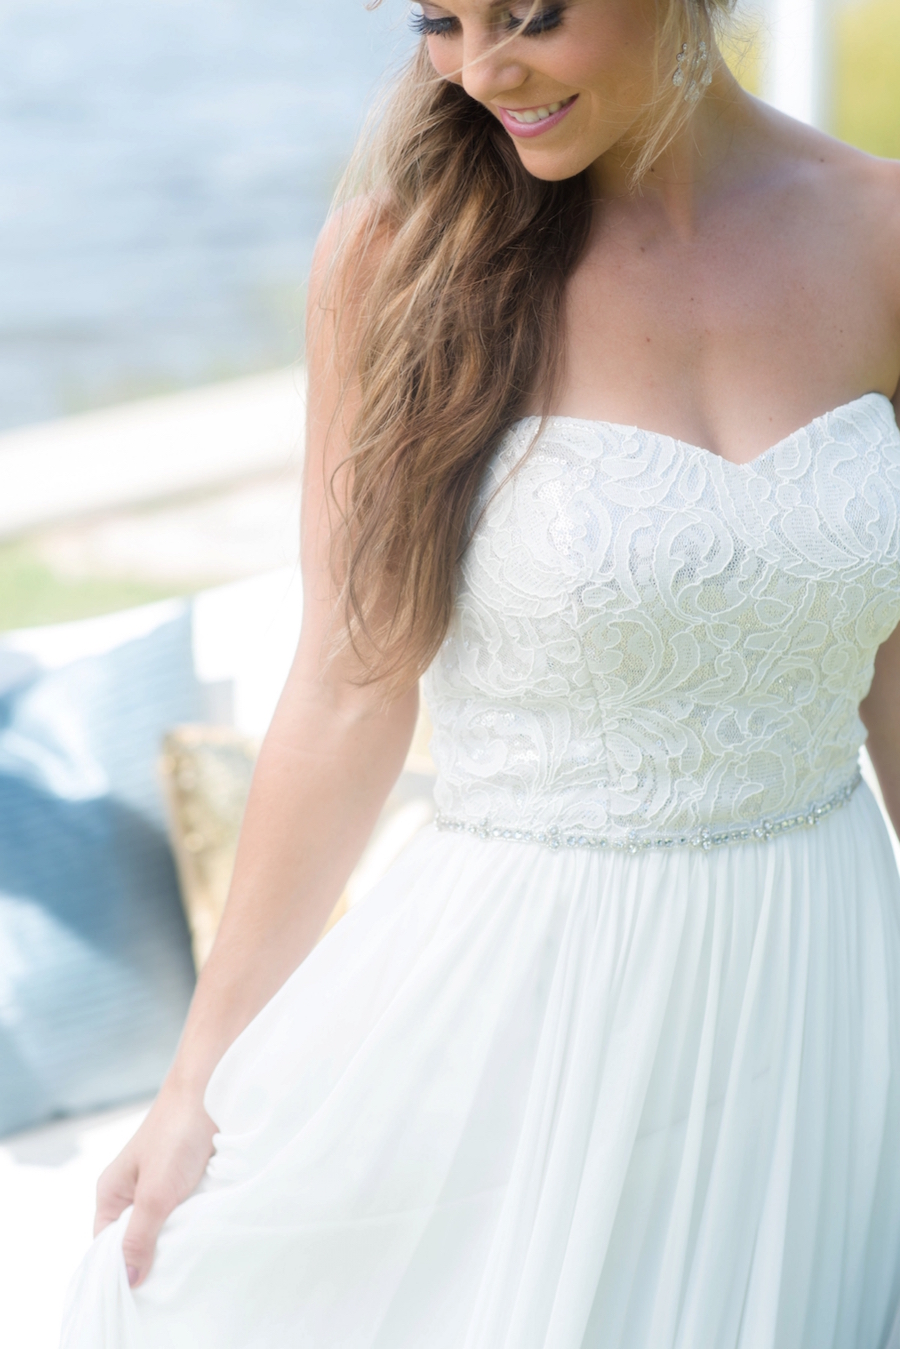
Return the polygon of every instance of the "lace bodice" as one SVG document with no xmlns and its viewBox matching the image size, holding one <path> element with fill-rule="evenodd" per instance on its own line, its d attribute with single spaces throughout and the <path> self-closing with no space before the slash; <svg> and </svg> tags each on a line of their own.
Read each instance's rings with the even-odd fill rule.
<svg viewBox="0 0 900 1349">
<path fill-rule="evenodd" d="M 870 684 L 875 652 L 900 620 L 900 435 L 889 400 L 872 393 L 825 414 L 743 466 L 662 434 L 607 423 L 550 417 L 537 441 L 538 419 L 521 420 L 504 438 L 487 476 L 480 504 L 484 509 L 465 558 L 454 619 L 426 681 L 438 775 L 436 798 L 442 816 L 462 824 L 602 834 L 610 839 L 647 838 L 776 818 L 837 795 L 854 776 L 864 732 L 857 709 Z"/>
</svg>

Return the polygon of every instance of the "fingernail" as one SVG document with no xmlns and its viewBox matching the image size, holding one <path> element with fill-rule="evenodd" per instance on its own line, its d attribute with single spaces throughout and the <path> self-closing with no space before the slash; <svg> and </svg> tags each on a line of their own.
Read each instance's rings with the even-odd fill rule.
<svg viewBox="0 0 900 1349">
<path fill-rule="evenodd" d="M 130 1266 L 126 1267 L 129 1286 L 134 1288 L 140 1277 L 140 1272 L 137 1268 Z"/>
</svg>

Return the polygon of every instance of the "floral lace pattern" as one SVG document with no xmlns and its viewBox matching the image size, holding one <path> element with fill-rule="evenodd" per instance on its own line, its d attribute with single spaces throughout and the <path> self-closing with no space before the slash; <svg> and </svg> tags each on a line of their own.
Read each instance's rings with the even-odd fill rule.
<svg viewBox="0 0 900 1349">
<path fill-rule="evenodd" d="M 871 682 L 875 651 L 900 621 L 900 435 L 889 400 L 871 393 L 821 416 L 743 466 L 665 435 L 606 423 L 565 418 L 523 419 L 504 437 L 482 490 L 480 519 L 466 556 L 454 619 L 426 681 L 439 775 L 435 798 L 442 816 L 477 827 L 602 835 L 613 843 L 733 828 L 798 812 L 838 794 L 854 777 L 864 732 L 857 709 Z"/>
</svg>

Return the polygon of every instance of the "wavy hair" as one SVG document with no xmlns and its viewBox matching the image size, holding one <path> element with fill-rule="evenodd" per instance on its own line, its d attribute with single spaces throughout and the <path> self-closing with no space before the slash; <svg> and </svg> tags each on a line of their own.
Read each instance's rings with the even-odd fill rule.
<svg viewBox="0 0 900 1349">
<path fill-rule="evenodd" d="M 450 624 L 461 561 L 472 529 L 473 504 L 490 458 L 509 427 L 535 405 L 548 414 L 562 368 L 561 334 L 565 287 L 588 242 L 593 208 L 587 172 L 559 182 L 539 181 L 524 169 L 508 134 L 490 112 L 455 84 L 435 76 L 423 39 L 357 150 L 338 197 L 366 202 L 364 226 L 354 210 L 332 259 L 323 306 L 337 316 L 335 342 L 349 340 L 341 317 L 353 299 L 352 354 L 341 361 L 356 397 L 344 491 L 332 494 L 340 512 L 333 563 L 343 595 L 346 637 L 362 660 L 368 676 L 398 690 L 414 681 L 432 660 Z M 712 43 L 714 17 L 730 8 L 732 0 L 659 0 L 661 15 L 657 34 L 658 68 L 672 70 L 680 44 Z M 634 150 L 633 177 L 636 184 L 693 110 L 669 78 L 657 81 L 658 91 Z"/>
</svg>

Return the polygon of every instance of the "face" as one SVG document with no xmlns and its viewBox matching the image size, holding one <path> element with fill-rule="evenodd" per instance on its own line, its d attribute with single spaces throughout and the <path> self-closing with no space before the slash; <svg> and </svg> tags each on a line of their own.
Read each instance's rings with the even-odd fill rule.
<svg viewBox="0 0 900 1349">
<path fill-rule="evenodd" d="M 655 33 L 653 0 L 544 0 L 536 9 L 531 0 L 508 0 L 500 5 L 489 0 L 424 0 L 413 19 L 414 27 L 425 35 L 432 62 L 439 76 L 458 84 L 493 114 L 510 134 L 525 168 L 536 177 L 550 181 L 562 180 L 585 169 L 636 131 L 654 94 Z"/>
</svg>

